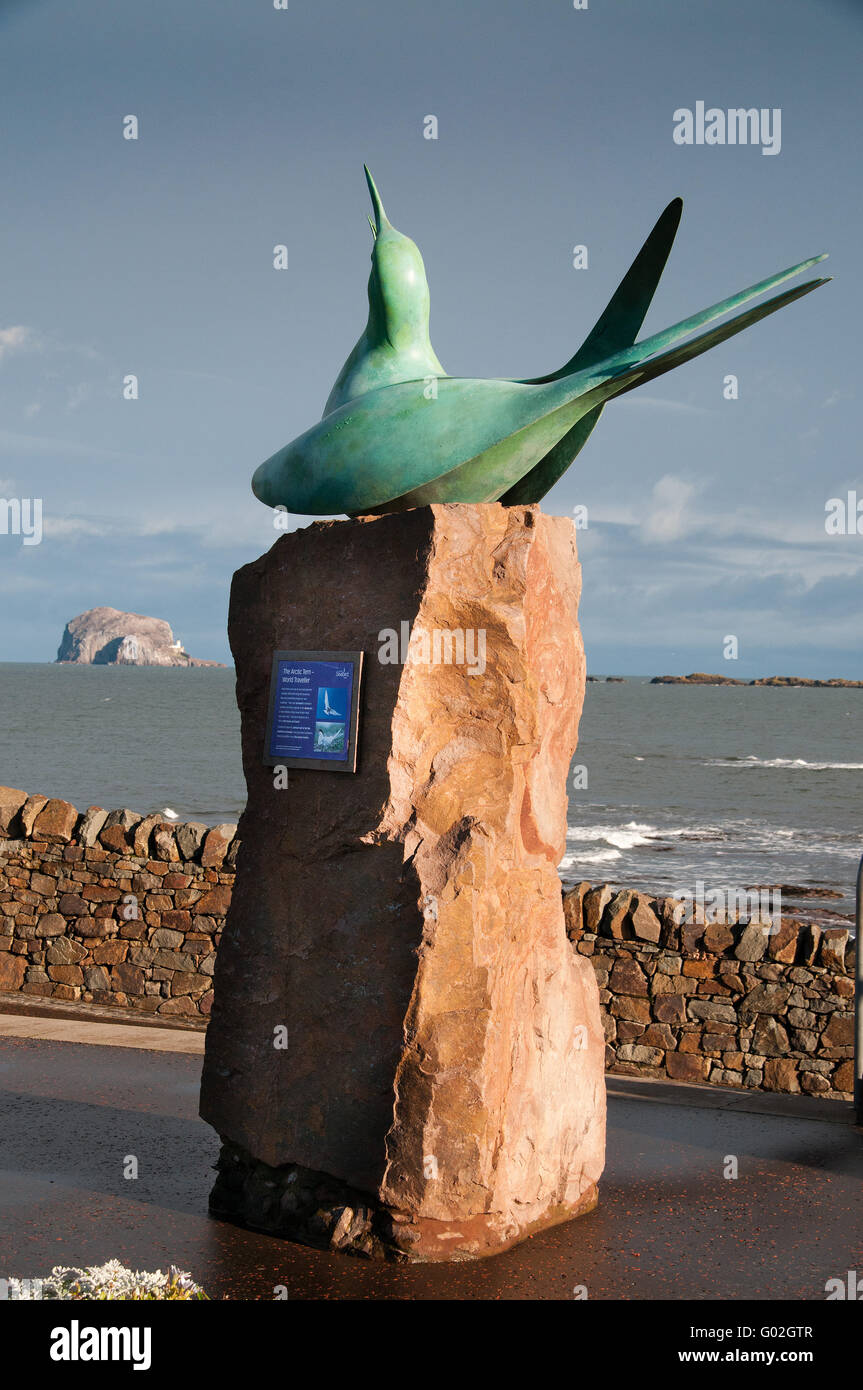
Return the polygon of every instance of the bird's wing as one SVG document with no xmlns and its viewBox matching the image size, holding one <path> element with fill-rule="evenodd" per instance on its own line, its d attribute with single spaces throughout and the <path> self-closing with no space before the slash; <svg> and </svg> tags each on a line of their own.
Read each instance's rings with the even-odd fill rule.
<svg viewBox="0 0 863 1390">
<path fill-rule="evenodd" d="M 828 281 L 829 277 L 808 282 L 730 320 L 719 329 L 700 336 L 676 351 L 668 351 L 672 344 L 715 319 L 825 259 L 826 252 L 788 268 L 642 341 L 616 352 L 597 365 L 599 370 L 609 376 L 597 390 L 600 404 L 577 423 L 532 471 L 499 498 L 507 505 L 539 501 L 560 477 L 588 438 L 605 402 L 636 384 L 635 378 L 626 386 L 623 382 L 627 369 L 639 366 L 637 382 L 649 380 L 696 356 Z M 646 361 L 655 353 L 662 354 L 651 361 Z"/>
<path fill-rule="evenodd" d="M 541 377 L 527 380 L 523 384 L 542 384 L 562 378 L 603 359 L 635 342 L 665 266 L 681 219 L 683 200 L 676 197 L 663 211 L 598 321 L 573 357 L 559 370 Z"/>
<path fill-rule="evenodd" d="M 586 443 L 597 423 L 604 407 L 603 403 L 585 414 L 541 460 L 498 499 L 505 506 L 540 502 L 570 466 Z"/>
<path fill-rule="evenodd" d="M 573 357 L 559 371 L 527 381 L 523 384 L 542 384 L 562 378 L 634 343 L 643 322 L 669 255 L 680 221 L 683 205 L 682 198 L 675 198 L 664 210 L 596 324 Z M 536 501 L 547 493 L 581 450 L 599 419 L 603 407 L 599 406 L 584 417 L 564 437 L 534 468 L 500 499 L 507 505 Z"/>
</svg>

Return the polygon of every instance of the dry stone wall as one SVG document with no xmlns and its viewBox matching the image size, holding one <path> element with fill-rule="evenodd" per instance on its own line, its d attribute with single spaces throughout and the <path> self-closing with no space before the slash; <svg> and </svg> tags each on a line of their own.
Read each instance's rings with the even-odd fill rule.
<svg viewBox="0 0 863 1390">
<path fill-rule="evenodd" d="M 47 998 L 129 1008 L 160 1016 L 207 1016 L 211 1010 L 214 960 L 233 886 L 237 848 L 236 825 L 177 824 L 157 815 L 142 817 L 128 810 L 110 811 L 91 806 L 82 814 L 68 802 L 0 787 L 0 990 Z"/>
<path fill-rule="evenodd" d="M 684 921 L 683 902 L 582 882 L 563 895 L 567 930 L 575 949 L 592 960 L 599 986 L 606 1038 L 606 1069 L 612 1072 L 850 1100 L 853 1087 L 853 1052 L 855 947 L 847 928 L 820 928 L 791 919 Z"/>
<path fill-rule="evenodd" d="M 779 925 L 758 921 L 682 922 L 683 903 L 585 882 L 563 893 L 567 930 L 574 949 L 591 960 L 599 986 L 609 1072 L 850 1100 L 853 1086 L 854 943 L 847 928 L 821 928 L 785 917 Z M 93 807 L 80 814 L 69 802 L 0 787 L 0 991 L 129 1008 L 149 1014 L 206 1018 L 211 1010 L 214 961 L 233 887 L 238 843 L 235 825 L 185 824 Z"/>
</svg>

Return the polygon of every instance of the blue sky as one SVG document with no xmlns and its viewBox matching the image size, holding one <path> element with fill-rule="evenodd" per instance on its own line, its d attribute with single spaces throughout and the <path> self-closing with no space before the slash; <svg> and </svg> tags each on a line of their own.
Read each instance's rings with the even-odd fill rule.
<svg viewBox="0 0 863 1390">
<path fill-rule="evenodd" d="M 558 514 L 586 504 L 590 526 L 578 534 L 585 578 L 582 617 L 590 670 L 628 673 L 722 669 L 735 676 L 789 673 L 862 677 L 861 535 L 827 536 L 825 502 L 863 488 L 859 436 L 861 46 L 863 6 L 840 0 L 736 0 L 694 7 L 690 0 L 591 0 L 585 12 L 562 0 L 294 1 L 282 12 L 266 0 L 33 1 L 0 5 L 4 213 L 0 227 L 0 497 L 42 497 L 45 538 L 37 547 L 0 534 L 0 660 L 53 660 L 67 618 L 100 604 L 166 617 L 193 655 L 228 660 L 225 624 L 231 572 L 274 542 L 272 516 L 249 491 L 255 466 L 314 422 L 365 320 L 370 237 L 362 162 L 369 161 L 393 223 L 420 244 L 431 287 L 433 347 L 451 375 L 531 377 L 561 365 L 586 335 L 662 208 L 677 193 L 685 198 L 684 222 L 644 328 L 645 336 L 800 259 L 827 249 L 833 283 L 694 362 L 611 404 L 579 459 L 543 505 Z M 672 139 L 674 110 L 707 106 L 782 109 L 781 153 L 766 157 L 757 146 L 679 146 Z M 289 270 L 274 271 L 272 247 L 289 246 Z M 572 269 L 573 245 L 588 245 L 589 269 Z M 139 376 L 139 400 L 122 399 L 125 374 Z M 125 115 L 139 117 L 139 140 L 122 139 Z M 738 636 L 739 660 L 723 660 L 726 635 Z M 735 374 L 740 399 L 723 400 L 723 379 Z M 426 115 L 438 116 L 438 140 L 422 138 Z"/>
</svg>

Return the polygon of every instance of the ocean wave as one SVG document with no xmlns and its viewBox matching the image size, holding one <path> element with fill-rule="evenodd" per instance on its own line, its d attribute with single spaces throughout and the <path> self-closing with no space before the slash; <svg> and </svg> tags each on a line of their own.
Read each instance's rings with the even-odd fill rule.
<svg viewBox="0 0 863 1390">
<path fill-rule="evenodd" d="M 778 853 L 785 855 L 804 838 L 807 852 L 834 857 L 859 858 L 859 845 L 855 833 L 833 832 L 772 825 L 748 817 L 719 822 L 661 827 L 649 822 L 632 821 L 615 824 L 571 825 L 567 827 L 567 847 L 570 859 L 582 862 L 589 852 L 612 853 L 616 859 L 621 854 L 635 862 L 641 862 L 645 846 L 650 854 L 658 847 L 673 846 L 684 855 L 707 853 L 715 854 Z"/>
<path fill-rule="evenodd" d="M 590 845 L 600 843 L 622 850 L 630 850 L 668 840 L 695 841 L 725 841 L 728 837 L 728 828 L 716 825 L 681 825 L 661 827 L 646 822 L 630 821 L 622 824 L 568 825 L 567 830 L 567 841 Z"/>
<path fill-rule="evenodd" d="M 663 834 L 657 827 L 650 824 L 631 821 L 623 825 L 607 825 L 567 826 L 567 839 L 581 843 L 590 844 L 599 842 L 613 847 L 617 850 L 633 848 Z"/>
<path fill-rule="evenodd" d="M 863 763 L 809 761 L 799 758 L 791 759 L 785 758 L 762 759 L 753 755 L 749 755 L 744 758 L 710 759 L 703 766 L 742 767 L 786 768 L 797 770 L 863 770 Z"/>
<path fill-rule="evenodd" d="M 622 857 L 620 850 L 611 848 L 585 852 L 574 855 L 567 855 L 560 861 L 559 868 L 563 870 L 589 863 L 606 863 L 618 860 Z"/>
</svg>

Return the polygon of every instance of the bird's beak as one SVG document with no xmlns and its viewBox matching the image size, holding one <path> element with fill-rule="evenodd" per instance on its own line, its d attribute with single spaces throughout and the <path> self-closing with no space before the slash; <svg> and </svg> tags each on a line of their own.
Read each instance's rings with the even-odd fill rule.
<svg viewBox="0 0 863 1390">
<path fill-rule="evenodd" d="M 375 223 L 370 222 L 375 238 L 383 228 L 391 226 L 385 212 L 380 196 L 368 167 L 364 164 L 364 169 L 375 215 Z"/>
</svg>

